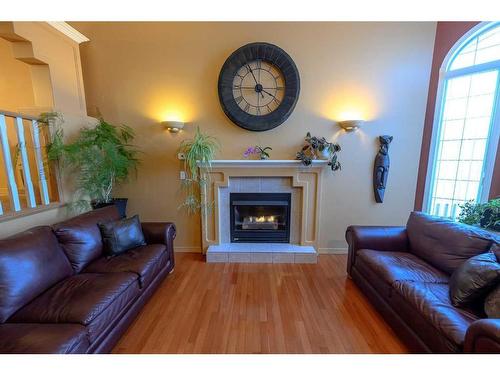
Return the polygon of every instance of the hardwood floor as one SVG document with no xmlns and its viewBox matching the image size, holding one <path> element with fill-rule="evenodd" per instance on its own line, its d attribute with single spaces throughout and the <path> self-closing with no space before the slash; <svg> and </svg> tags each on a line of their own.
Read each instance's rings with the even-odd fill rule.
<svg viewBox="0 0 500 375">
<path fill-rule="evenodd" d="M 318 265 L 302 264 L 207 264 L 201 254 L 176 254 L 176 267 L 174 273 L 166 279 L 115 348 L 113 353 L 404 353 L 408 351 L 345 273 L 346 255 L 320 255 Z"/>
</svg>

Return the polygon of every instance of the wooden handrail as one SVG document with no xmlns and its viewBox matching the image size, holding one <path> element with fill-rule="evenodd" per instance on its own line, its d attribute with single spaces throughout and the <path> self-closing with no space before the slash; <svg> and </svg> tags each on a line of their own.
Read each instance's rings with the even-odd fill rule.
<svg viewBox="0 0 500 375">
<path fill-rule="evenodd" d="M 6 116 L 7 117 L 15 118 L 19 117 L 23 119 L 30 120 L 34 120 L 38 121 L 40 117 L 28 115 L 20 113 L 13 112 L 0 109 L 0 114 L 2 114 Z"/>
</svg>

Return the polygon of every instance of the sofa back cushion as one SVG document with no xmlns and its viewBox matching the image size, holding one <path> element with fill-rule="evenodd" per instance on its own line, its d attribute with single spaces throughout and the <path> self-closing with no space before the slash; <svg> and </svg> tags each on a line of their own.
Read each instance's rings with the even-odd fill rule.
<svg viewBox="0 0 500 375">
<path fill-rule="evenodd" d="M 34 228 L 0 241 L 0 323 L 4 323 L 11 315 L 57 282 L 72 275 L 72 269 L 68 260 L 49 226 L 43 226 Z"/>
<path fill-rule="evenodd" d="M 54 231 L 75 272 L 78 273 L 82 270 L 93 260 L 102 255 L 103 245 L 102 239 L 98 223 L 118 220 L 120 216 L 118 211 L 114 205 L 93 210 L 63 222 L 54 225 Z"/>
<path fill-rule="evenodd" d="M 435 267 L 451 275 L 464 261 L 476 255 L 484 253 L 490 250 L 494 244 L 500 240 L 500 236 L 494 234 L 479 228 L 455 222 L 444 218 L 433 216 L 420 212 L 412 212 L 407 223 L 407 230 L 410 246 L 410 251 L 417 256 L 423 259 L 431 264 Z"/>
</svg>

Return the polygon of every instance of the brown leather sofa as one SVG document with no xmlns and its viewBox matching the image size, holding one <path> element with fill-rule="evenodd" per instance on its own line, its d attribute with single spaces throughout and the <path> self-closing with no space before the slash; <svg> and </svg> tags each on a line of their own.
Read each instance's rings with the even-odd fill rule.
<svg viewBox="0 0 500 375">
<path fill-rule="evenodd" d="M 103 257 L 101 236 L 97 223 L 118 219 L 119 215 L 114 205 L 83 214 L 53 226 L 36 227 L 0 241 L 0 353 L 106 353 L 110 351 L 164 278 L 174 269 L 173 241 L 176 233 L 175 225 L 171 223 L 142 223 L 143 231 L 147 244 L 114 257 Z"/>
<path fill-rule="evenodd" d="M 482 303 L 467 309 L 456 308 L 450 303 L 448 282 L 452 273 L 468 258 L 487 251 L 500 242 L 500 235 L 418 212 L 412 212 L 406 227 L 387 227 L 353 226 L 348 227 L 346 237 L 349 247 L 347 270 L 349 275 L 383 316 L 412 352 L 450 353 L 463 352 L 500 353 L 500 319 L 487 319 L 483 311 Z"/>
</svg>

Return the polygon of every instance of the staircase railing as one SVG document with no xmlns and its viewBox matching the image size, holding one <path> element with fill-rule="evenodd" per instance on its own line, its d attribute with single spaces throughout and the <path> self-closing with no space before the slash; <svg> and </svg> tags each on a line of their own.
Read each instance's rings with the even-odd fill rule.
<svg viewBox="0 0 500 375">
<path fill-rule="evenodd" d="M 18 212 L 26 208 L 33 208 L 50 204 L 49 188 L 47 178 L 47 165 L 44 161 L 45 151 L 42 146 L 40 126 L 42 126 L 35 117 L 18 113 L 0 110 L 0 150 L 3 157 L 3 165 L 0 165 L 0 169 L 4 169 L 6 180 L 2 183 L 7 185 L 10 206 L 8 211 Z M 26 136 L 30 137 L 32 146 L 28 150 Z M 4 214 L 5 210 L 0 199 L 0 215 Z M 20 160 L 20 175 L 16 169 Z M 24 197 L 20 196 L 20 182 Z M 32 171 L 33 165 L 36 170 Z M 30 167 L 30 158 L 32 162 Z M 17 144 L 13 145 L 16 140 Z"/>
</svg>

